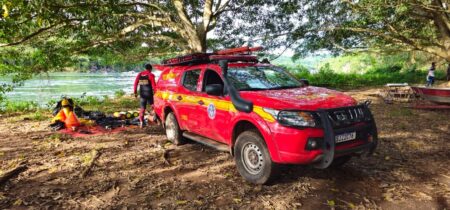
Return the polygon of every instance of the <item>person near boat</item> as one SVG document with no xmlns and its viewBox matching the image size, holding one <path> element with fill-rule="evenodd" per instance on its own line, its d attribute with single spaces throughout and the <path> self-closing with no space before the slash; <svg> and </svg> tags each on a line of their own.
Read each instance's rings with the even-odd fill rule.
<svg viewBox="0 0 450 210">
<path fill-rule="evenodd" d="M 155 79 L 155 75 L 152 72 L 152 65 L 150 64 L 146 64 L 145 66 L 145 70 L 139 73 L 136 77 L 134 84 L 134 94 L 137 99 L 138 94 L 137 90 L 139 85 L 140 106 L 139 117 L 140 124 L 140 128 L 144 126 L 144 117 L 147 105 L 151 106 L 149 111 L 151 112 L 153 110 L 152 107 L 154 102 L 153 97 L 154 91 L 156 87 Z"/>
<path fill-rule="evenodd" d="M 436 63 L 434 62 L 432 62 L 432 64 L 428 72 L 427 77 L 427 81 L 426 86 L 428 87 L 433 85 L 435 81 L 435 75 Z"/>
<path fill-rule="evenodd" d="M 446 76 L 447 81 L 450 81 L 450 61 L 448 64 Z"/>
</svg>

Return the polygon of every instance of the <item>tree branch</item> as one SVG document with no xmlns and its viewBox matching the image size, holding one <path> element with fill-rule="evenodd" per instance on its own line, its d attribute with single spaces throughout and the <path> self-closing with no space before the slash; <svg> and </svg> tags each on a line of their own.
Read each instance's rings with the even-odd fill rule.
<svg viewBox="0 0 450 210">
<path fill-rule="evenodd" d="M 213 14 L 212 11 L 213 4 L 213 0 L 206 0 L 205 2 L 203 14 L 203 29 L 204 31 L 208 31 L 208 30 L 211 20 Z"/>
<path fill-rule="evenodd" d="M 227 0 L 221 5 L 219 5 L 219 6 L 215 12 L 214 12 L 213 16 L 217 18 L 219 16 L 224 12 L 228 10 L 225 9 L 228 7 L 231 0 Z"/>
<path fill-rule="evenodd" d="M 194 27 L 190 19 L 187 14 L 182 0 L 173 0 L 174 5 L 176 9 L 178 15 L 181 20 L 185 26 L 189 27 L 190 29 L 194 29 Z"/>
<path fill-rule="evenodd" d="M 0 47 L 4 47 L 13 46 L 19 45 L 42 33 L 47 31 L 61 24 L 54 24 L 47 27 L 41 28 L 34 32 L 28 35 L 17 41 L 10 43 L 4 44 L 0 44 Z"/>
<path fill-rule="evenodd" d="M 341 30 L 345 30 L 355 32 L 362 32 L 367 33 L 381 37 L 388 41 L 398 44 L 402 44 L 405 45 L 413 50 L 418 50 L 426 52 L 448 59 L 448 52 L 445 47 L 435 44 L 435 46 L 421 46 L 423 45 L 417 43 L 412 40 L 405 37 L 399 34 L 398 33 L 398 37 L 375 30 L 366 28 L 346 27 L 336 27 L 335 29 Z M 329 29 L 332 30 L 334 29 Z"/>
</svg>

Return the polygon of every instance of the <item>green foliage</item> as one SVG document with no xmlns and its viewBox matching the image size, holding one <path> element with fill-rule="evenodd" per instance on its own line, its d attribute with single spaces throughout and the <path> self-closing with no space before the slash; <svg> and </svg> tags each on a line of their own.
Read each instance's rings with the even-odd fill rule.
<svg viewBox="0 0 450 210">
<path fill-rule="evenodd" d="M 37 121 L 42 121 L 50 118 L 45 114 L 45 113 L 41 111 L 38 111 L 34 113 L 31 119 Z"/>
<path fill-rule="evenodd" d="M 89 96 L 85 93 L 83 93 L 83 95 L 78 98 L 72 98 L 75 104 L 82 107 L 100 107 L 106 101 L 105 98 L 102 98 L 94 96 Z"/>
<path fill-rule="evenodd" d="M 330 0 L 310 1 L 296 1 L 302 6 L 297 15 L 297 19 L 308 20 L 298 24 L 287 39 L 298 40 L 295 50 L 296 56 L 303 56 L 310 52 L 325 49 L 337 54 L 344 53 L 352 53 L 364 51 L 375 51 L 381 53 L 386 53 L 410 51 L 418 51 L 439 57 L 439 59 L 450 61 L 449 51 L 450 47 L 447 43 L 450 38 L 449 28 L 450 20 L 448 16 L 448 2 L 444 5 L 440 0 L 418 1 L 390 0 L 368 0 L 350 1 Z M 293 16 L 284 14 L 285 17 Z"/>
<path fill-rule="evenodd" d="M 28 101 L 6 101 L 0 104 L 0 111 L 3 112 L 8 113 L 27 112 L 34 112 L 38 110 L 39 108 L 38 104 L 36 102 Z"/>
<path fill-rule="evenodd" d="M 93 96 L 89 96 L 85 94 L 79 97 L 70 97 L 76 105 L 81 107 L 85 110 L 95 110 L 102 111 L 108 113 L 112 113 L 118 111 L 122 111 L 135 110 L 139 108 L 139 104 L 138 100 L 133 97 L 127 97 L 123 96 L 118 98 L 111 98 L 103 96 L 99 97 Z M 26 101 L 22 102 L 16 101 L 7 101 L 0 104 L 0 112 L 5 113 L 28 113 L 23 116 L 37 121 L 44 120 L 49 118 L 48 112 L 54 108 L 59 100 L 51 100 L 43 107 L 39 107 L 36 102 Z"/>
<path fill-rule="evenodd" d="M 411 84 L 424 83 L 427 73 L 426 71 L 419 71 L 415 69 L 411 69 L 400 71 L 401 66 L 382 66 L 371 68 L 367 72 L 362 74 L 352 73 L 339 73 L 330 68 L 330 64 L 326 64 L 316 73 L 310 73 L 305 70 L 298 71 L 296 70 L 288 70 L 291 72 L 298 78 L 303 79 L 308 79 L 311 85 L 335 88 L 347 89 L 363 87 L 378 86 L 384 85 L 388 83 L 407 83 Z M 442 72 L 436 72 L 436 79 L 444 79 L 444 73 Z"/>
<path fill-rule="evenodd" d="M 286 56 L 281 56 L 271 62 L 272 64 L 289 67 L 290 68 L 297 68 L 300 66 L 309 69 L 316 69 L 320 63 L 327 60 L 331 58 L 331 55 L 327 54 L 319 55 L 321 54 L 317 55 L 309 55 L 305 57 L 298 59 L 293 60 L 292 57 Z"/>
<path fill-rule="evenodd" d="M 299 66 L 295 68 L 287 68 L 290 72 L 299 78 L 304 78 L 310 80 L 310 83 L 314 85 L 338 88 L 355 88 L 359 87 L 384 85 L 387 83 L 402 83 L 417 84 L 424 83 L 430 63 L 430 59 L 424 54 L 414 54 L 414 60 L 411 54 L 405 53 L 399 53 L 386 56 L 376 55 L 365 53 L 361 53 L 353 56 L 348 55 L 335 57 L 326 59 L 320 67 L 318 71 L 310 71 L 303 66 Z M 438 65 L 436 73 L 436 80 L 444 79 L 446 65 Z"/>
<path fill-rule="evenodd" d="M 398 54 L 387 56 L 382 56 L 367 54 L 361 54 L 354 56 L 341 56 L 327 59 L 325 63 L 321 65 L 319 71 L 312 73 L 303 67 L 292 69 L 293 68 L 288 69 L 299 78 L 304 78 L 309 80 L 311 84 L 321 86 L 336 88 L 355 88 L 359 87 L 384 85 L 387 83 L 402 83 L 404 82 L 412 84 L 417 83 L 424 83 L 426 72 L 426 64 L 423 64 L 421 70 L 417 69 L 418 63 L 412 64 L 408 63 L 409 57 L 404 54 Z M 437 79 L 443 77 L 443 73 L 437 71 Z"/>
<path fill-rule="evenodd" d="M 76 98 L 72 98 L 77 106 L 79 106 L 86 110 L 96 110 L 108 113 L 112 113 L 118 111 L 136 110 L 139 106 L 138 100 L 134 98 L 122 96 L 120 97 L 110 98 L 106 96 L 99 97 L 93 96 L 89 96 L 84 94 L 81 96 Z"/>
<path fill-rule="evenodd" d="M 117 92 L 116 90 L 114 94 L 115 98 L 120 98 L 124 96 L 126 94 L 124 90 L 118 90 Z"/>
<path fill-rule="evenodd" d="M 49 114 L 48 110 L 44 110 L 39 108 L 39 109 L 33 112 L 22 112 L 21 111 L 22 115 L 18 115 L 21 117 L 17 120 L 30 119 L 28 120 L 39 121 L 47 121 L 51 118 L 50 112 Z M 15 113 L 20 113 L 18 112 L 12 112 Z"/>
</svg>

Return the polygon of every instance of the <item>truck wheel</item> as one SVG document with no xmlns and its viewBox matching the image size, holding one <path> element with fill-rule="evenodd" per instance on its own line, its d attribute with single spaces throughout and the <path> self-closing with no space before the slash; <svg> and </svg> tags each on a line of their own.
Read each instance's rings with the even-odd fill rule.
<svg viewBox="0 0 450 210">
<path fill-rule="evenodd" d="M 183 143 L 183 138 L 181 133 L 182 133 L 179 127 L 179 125 L 175 116 L 172 112 L 168 114 L 165 121 L 165 125 L 166 135 L 169 141 L 170 141 L 175 145 L 179 145 Z"/>
<path fill-rule="evenodd" d="M 330 168 L 338 168 L 342 166 L 349 161 L 352 157 L 353 156 L 348 155 L 347 156 L 343 156 L 335 158 L 332 163 L 331 162 Z"/>
<path fill-rule="evenodd" d="M 244 179 L 252 183 L 257 184 L 264 184 L 271 180 L 276 174 L 278 168 L 276 163 L 272 162 L 269 152 L 264 142 L 263 138 L 259 135 L 257 131 L 250 130 L 252 131 L 246 131 L 240 134 L 237 139 L 236 144 L 234 148 L 234 158 L 239 172 Z"/>
</svg>

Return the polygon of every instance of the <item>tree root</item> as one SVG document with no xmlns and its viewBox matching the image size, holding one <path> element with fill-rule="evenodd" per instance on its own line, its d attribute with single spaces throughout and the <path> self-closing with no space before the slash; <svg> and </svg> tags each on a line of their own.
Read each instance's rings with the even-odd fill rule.
<svg viewBox="0 0 450 210">
<path fill-rule="evenodd" d="M 22 162 L 18 164 L 18 166 L 8 171 L 7 171 L 1 175 L 0 176 L 0 185 L 6 182 L 10 179 L 17 176 L 21 173 L 28 169 L 26 162 Z"/>
<path fill-rule="evenodd" d="M 172 165 L 168 159 L 169 155 L 169 152 L 173 150 L 170 149 L 164 149 L 162 156 L 163 163 L 170 166 L 171 165 Z"/>
<path fill-rule="evenodd" d="M 80 175 L 80 178 L 84 178 L 88 175 L 90 171 L 93 166 L 94 165 L 95 165 L 96 160 L 100 157 L 101 153 L 97 150 L 92 150 L 91 153 L 92 157 L 91 161 L 87 164 L 87 166 Z"/>
</svg>

